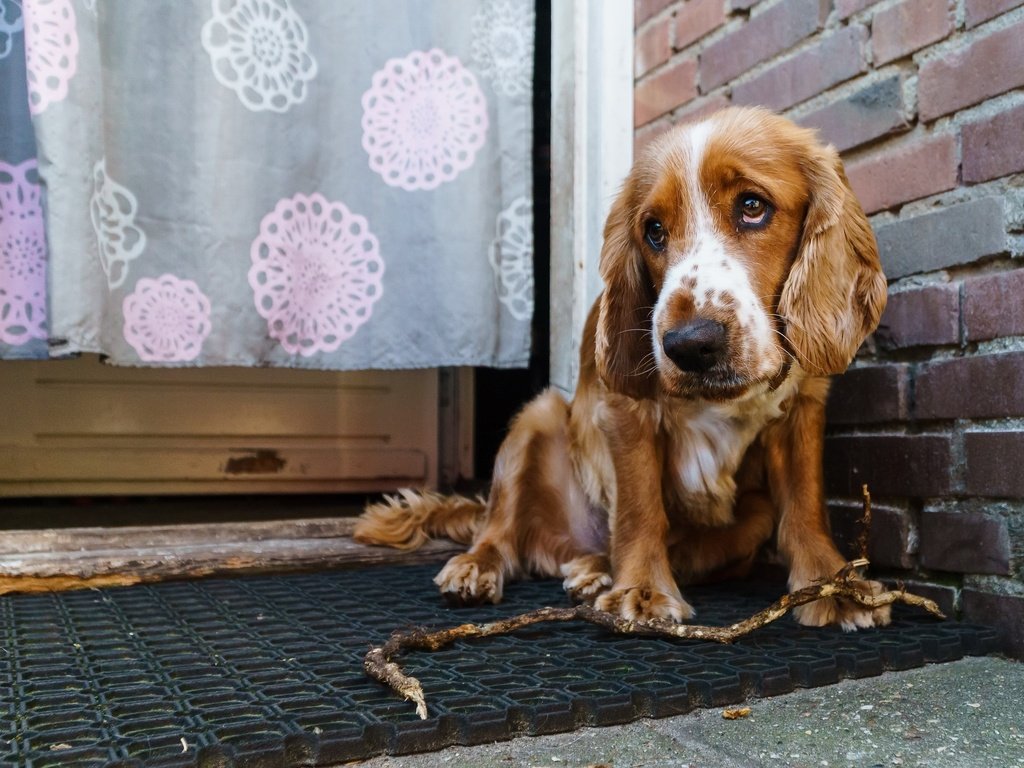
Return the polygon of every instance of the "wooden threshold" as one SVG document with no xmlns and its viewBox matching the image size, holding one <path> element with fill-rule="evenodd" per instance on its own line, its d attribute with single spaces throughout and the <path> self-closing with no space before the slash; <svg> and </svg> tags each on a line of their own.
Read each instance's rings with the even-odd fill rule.
<svg viewBox="0 0 1024 768">
<path fill-rule="evenodd" d="M 412 552 L 359 544 L 351 539 L 355 518 L 314 518 L 297 520 L 169 525 L 0 531 L 0 594 L 53 591 L 217 576 L 361 567 L 385 564 L 440 562 L 465 548 L 446 540 L 433 541 Z"/>
</svg>

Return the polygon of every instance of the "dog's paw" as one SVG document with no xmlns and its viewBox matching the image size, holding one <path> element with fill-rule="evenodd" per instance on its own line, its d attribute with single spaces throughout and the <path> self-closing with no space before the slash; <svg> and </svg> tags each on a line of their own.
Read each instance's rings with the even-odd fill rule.
<svg viewBox="0 0 1024 768">
<path fill-rule="evenodd" d="M 838 625 L 845 631 L 854 631 L 861 629 L 888 625 L 891 620 L 891 606 L 882 606 L 874 609 L 863 606 L 849 599 L 837 598 L 826 598 L 794 608 L 794 614 L 798 622 L 806 626 L 815 626 Z M 863 580 L 852 580 L 850 584 L 863 593 L 875 595 L 879 594 L 885 589 L 879 582 Z"/>
<path fill-rule="evenodd" d="M 585 555 L 574 559 L 562 565 L 560 569 L 564 578 L 563 587 L 573 601 L 592 604 L 596 597 L 611 587 L 613 582 L 610 572 L 610 564 L 607 557 L 603 555 Z"/>
<path fill-rule="evenodd" d="M 644 621 L 652 619 L 668 619 L 680 622 L 690 619 L 695 615 L 695 611 L 682 597 L 676 589 L 671 594 L 648 585 L 618 589 L 614 588 L 598 597 L 594 604 L 597 609 L 617 614 L 625 619 Z"/>
<path fill-rule="evenodd" d="M 443 597 L 450 602 L 459 605 L 468 605 L 486 602 L 499 603 L 503 593 L 503 576 L 500 569 L 488 566 L 481 562 L 472 553 L 464 553 L 451 558 L 434 579 L 434 583 L 438 586 Z"/>
</svg>

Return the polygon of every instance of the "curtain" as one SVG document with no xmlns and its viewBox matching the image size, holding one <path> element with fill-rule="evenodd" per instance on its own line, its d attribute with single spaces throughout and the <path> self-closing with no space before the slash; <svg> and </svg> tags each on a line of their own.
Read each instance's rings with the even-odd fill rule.
<svg viewBox="0 0 1024 768">
<path fill-rule="evenodd" d="M 0 357 L 41 357 L 93 351 L 120 365 L 262 365 L 335 369 L 401 368 L 449 365 L 526 366 L 533 306 L 531 153 L 534 10 L 525 0 L 0 0 Z"/>
</svg>

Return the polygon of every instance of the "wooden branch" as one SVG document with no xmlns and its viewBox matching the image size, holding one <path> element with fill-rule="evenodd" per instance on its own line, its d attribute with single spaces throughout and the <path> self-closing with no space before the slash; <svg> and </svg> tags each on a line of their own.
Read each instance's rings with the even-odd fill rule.
<svg viewBox="0 0 1024 768">
<path fill-rule="evenodd" d="M 861 531 L 858 538 L 859 558 L 866 560 L 868 557 L 868 549 L 872 516 L 871 497 L 867 483 L 862 485 L 863 510 L 863 514 L 860 521 L 861 525 Z"/>
<path fill-rule="evenodd" d="M 417 713 L 421 719 L 426 719 L 428 715 L 424 694 L 420 682 L 414 677 L 404 674 L 398 664 L 391 661 L 383 648 L 375 647 L 364 657 L 364 669 L 369 676 L 387 685 L 397 693 L 415 704 Z"/>
<path fill-rule="evenodd" d="M 416 678 L 406 675 L 394 660 L 402 651 L 417 650 L 435 651 L 459 640 L 505 634 L 542 622 L 586 621 L 616 633 L 646 636 L 665 636 L 681 639 L 730 643 L 782 617 L 793 608 L 822 599 L 835 598 L 847 599 L 868 608 L 877 608 L 898 602 L 922 608 L 938 618 L 946 618 L 934 601 L 907 592 L 902 588 L 875 594 L 864 593 L 851 582 L 857 569 L 868 565 L 867 560 L 862 558 L 848 563 L 829 580 L 782 596 L 771 605 L 748 618 L 725 627 L 681 624 L 665 619 L 642 621 L 628 620 L 585 604 L 567 608 L 547 607 L 482 625 L 468 624 L 435 631 L 418 628 L 407 631 L 395 631 L 383 646 L 373 648 L 364 658 L 364 669 L 369 676 L 387 685 L 405 698 L 415 703 L 417 712 L 422 719 L 427 718 L 427 708 L 422 686 Z"/>
</svg>

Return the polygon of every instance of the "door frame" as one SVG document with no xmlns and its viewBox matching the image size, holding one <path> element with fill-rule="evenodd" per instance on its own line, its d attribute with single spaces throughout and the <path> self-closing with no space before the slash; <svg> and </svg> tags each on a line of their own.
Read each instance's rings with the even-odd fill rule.
<svg viewBox="0 0 1024 768">
<path fill-rule="evenodd" d="M 587 315 L 602 286 L 598 268 L 603 226 L 612 202 L 633 162 L 633 88 L 634 0 L 562 0 L 552 3 L 551 194 L 551 219 L 550 384 L 570 397 L 579 378 L 579 348 Z"/>
</svg>

